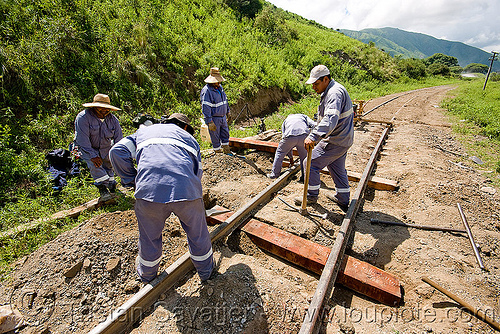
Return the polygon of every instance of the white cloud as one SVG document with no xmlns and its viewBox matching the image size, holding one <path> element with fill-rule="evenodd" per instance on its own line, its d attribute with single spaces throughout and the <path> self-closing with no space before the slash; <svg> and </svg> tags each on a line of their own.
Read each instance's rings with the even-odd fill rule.
<svg viewBox="0 0 500 334">
<path fill-rule="evenodd" d="M 371 0 L 319 0 L 315 1 L 301 0 L 269 0 L 275 5 L 331 28 L 358 30 L 369 28 L 394 27 L 399 29 L 431 35 L 433 37 L 462 42 L 482 49 L 490 53 L 492 47 L 499 51 L 500 37 L 498 31 L 498 18 L 500 11 L 500 0 L 394 0 L 380 0 L 375 2 Z"/>
</svg>

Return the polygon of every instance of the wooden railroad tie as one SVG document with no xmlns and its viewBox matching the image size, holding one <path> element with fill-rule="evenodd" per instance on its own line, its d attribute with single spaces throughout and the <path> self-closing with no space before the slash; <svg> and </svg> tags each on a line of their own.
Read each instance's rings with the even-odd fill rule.
<svg viewBox="0 0 500 334">
<path fill-rule="evenodd" d="M 292 263 L 320 275 L 331 251 L 329 247 L 323 246 L 266 224 L 251 218 L 247 223 L 241 226 L 241 230 L 245 232 L 254 243 L 261 248 Z M 336 282 L 354 291 L 387 305 L 396 306 L 402 301 L 402 288 L 397 277 L 374 266 L 347 255 L 343 258 Z M 211 225 L 221 224 L 234 213 L 228 212 L 215 216 L 207 217 L 207 223 Z"/>
<path fill-rule="evenodd" d="M 278 146 L 278 142 L 271 142 L 245 138 L 240 138 L 230 137 L 229 144 L 231 147 L 247 149 L 255 149 L 266 152 L 275 153 Z M 368 180 L 367 186 L 377 190 L 396 191 L 399 189 L 399 185 L 397 181 L 390 180 L 374 176 L 370 176 Z M 361 173 L 352 172 L 347 170 L 349 181 L 359 182 L 361 178 Z M 329 172 L 326 168 L 320 171 L 324 174 L 329 174 Z M 288 167 L 289 163 L 285 161 L 283 164 L 284 167 Z M 294 155 L 298 155 L 297 151 L 294 148 L 293 153 Z"/>
</svg>

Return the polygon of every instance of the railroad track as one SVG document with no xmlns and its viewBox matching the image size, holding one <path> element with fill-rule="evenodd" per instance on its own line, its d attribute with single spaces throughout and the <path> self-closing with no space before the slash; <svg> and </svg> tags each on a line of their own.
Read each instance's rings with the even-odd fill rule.
<svg viewBox="0 0 500 334">
<path fill-rule="evenodd" d="M 391 184 L 390 180 L 375 180 L 371 174 L 384 143 L 387 138 L 392 127 L 392 122 L 376 121 L 383 128 L 379 139 L 361 176 L 354 178 L 351 174 L 349 179 L 357 181 L 358 185 L 353 195 L 347 212 L 327 258 L 323 260 L 323 266 L 320 270 L 321 274 L 316 291 L 312 299 L 300 331 L 300 333 L 314 333 L 319 330 L 321 311 L 325 301 L 335 288 L 334 284 L 336 281 L 340 270 L 343 278 L 345 267 L 344 254 L 364 192 L 369 183 L 371 187 L 386 190 L 397 190 L 397 184 Z M 143 318 L 143 312 L 138 310 L 145 310 L 155 302 L 167 290 L 173 287 L 184 276 L 194 269 L 189 258 L 189 253 L 185 253 L 163 272 L 152 282 L 144 287 L 121 306 L 114 310 L 105 321 L 93 328 L 89 333 L 117 333 L 126 332 L 139 319 Z M 300 170 L 297 164 L 287 170 L 277 179 L 236 212 L 223 215 L 223 220 L 216 217 L 208 218 L 209 222 L 220 224 L 211 233 L 212 243 L 227 236 L 238 228 L 251 235 L 249 228 L 245 229 L 253 212 L 260 206 L 265 205 L 277 191 L 285 187 L 290 177 Z M 260 141 L 231 138 L 230 146 L 244 148 L 252 148 L 269 152 L 274 152 L 278 144 L 259 142 Z M 363 114 L 363 116 L 411 92 L 394 97 Z M 253 240 L 263 248 L 266 241 L 254 233 Z M 281 253 L 292 252 L 285 246 L 281 245 Z M 322 249 L 320 253 L 325 254 L 328 250 Z M 304 254 L 303 261 L 310 260 Z M 253 224 L 263 224 L 258 222 L 253 219 Z M 360 117 L 360 121 L 371 122 Z M 275 231 L 272 233 L 287 233 L 282 231 Z M 297 257 L 296 251 L 290 258 Z M 307 250 L 316 246 L 308 245 Z M 281 256 L 287 258 L 286 254 Z"/>
</svg>

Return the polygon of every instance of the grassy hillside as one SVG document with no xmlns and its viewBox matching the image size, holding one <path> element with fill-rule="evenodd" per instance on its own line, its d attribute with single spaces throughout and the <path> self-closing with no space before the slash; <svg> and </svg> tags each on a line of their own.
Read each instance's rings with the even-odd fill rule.
<svg viewBox="0 0 500 334">
<path fill-rule="evenodd" d="M 484 64 L 489 66 L 489 58 L 491 54 L 480 49 L 462 43 L 435 38 L 425 34 L 409 32 L 395 28 L 381 28 L 379 29 L 364 29 L 360 31 L 344 30 L 340 31 L 348 36 L 366 43 L 374 42 L 377 47 L 383 49 L 392 56 L 401 55 L 408 58 L 414 58 L 421 59 L 429 57 L 436 53 L 441 53 L 458 58 L 460 66 L 464 67 L 472 63 L 477 63 Z M 500 65 L 495 64 L 494 69 L 500 71 Z"/>
</svg>

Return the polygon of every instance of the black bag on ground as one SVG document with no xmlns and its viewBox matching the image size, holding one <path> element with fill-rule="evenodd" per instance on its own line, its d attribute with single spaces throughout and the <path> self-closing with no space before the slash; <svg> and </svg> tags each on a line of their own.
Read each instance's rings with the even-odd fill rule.
<svg viewBox="0 0 500 334">
<path fill-rule="evenodd" d="M 78 164 L 72 160 L 70 151 L 63 149 L 56 149 L 51 151 L 46 154 L 46 158 L 48 162 L 48 167 L 47 171 L 51 174 L 53 186 L 52 188 L 57 191 L 63 190 L 61 189 L 68 184 L 66 180 L 69 177 L 76 176 L 80 174 L 80 170 Z"/>
</svg>

